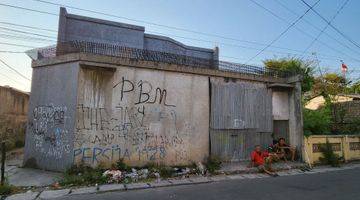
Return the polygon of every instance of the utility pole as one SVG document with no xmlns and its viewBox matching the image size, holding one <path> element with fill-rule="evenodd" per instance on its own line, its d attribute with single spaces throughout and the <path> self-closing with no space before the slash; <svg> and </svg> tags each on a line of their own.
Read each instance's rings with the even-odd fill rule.
<svg viewBox="0 0 360 200">
<path fill-rule="evenodd" d="M 6 145 L 5 141 L 2 141 L 1 144 L 1 185 L 4 185 L 5 181 L 5 167 L 6 151 Z"/>
</svg>

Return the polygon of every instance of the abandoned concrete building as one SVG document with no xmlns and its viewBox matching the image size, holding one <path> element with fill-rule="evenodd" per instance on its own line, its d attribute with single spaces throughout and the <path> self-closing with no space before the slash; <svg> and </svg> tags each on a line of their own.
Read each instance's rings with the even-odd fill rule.
<svg viewBox="0 0 360 200">
<path fill-rule="evenodd" d="M 5 139 L 8 141 L 9 149 L 15 146 L 23 145 L 25 139 L 25 135 L 27 119 L 29 98 L 29 94 L 25 92 L 12 88 L 8 86 L 0 86 L 0 139 Z"/>
<path fill-rule="evenodd" d="M 82 162 L 94 166 L 103 163 L 109 165 L 121 159 L 131 165 L 142 165 L 152 162 L 163 163 L 167 165 L 180 165 L 203 161 L 210 155 L 216 155 L 227 161 L 239 161 L 248 159 L 254 145 L 259 144 L 265 147 L 272 143 L 273 138 L 284 137 L 301 152 L 303 140 L 301 112 L 301 86 L 299 77 L 284 71 L 220 61 L 218 48 L 210 49 L 188 46 L 170 38 L 146 33 L 143 27 L 69 14 L 61 7 L 59 20 L 58 41 L 56 48 L 45 48 L 38 51 L 32 63 L 33 71 L 29 110 L 24 163 L 44 169 L 62 171 L 74 164 Z"/>
</svg>

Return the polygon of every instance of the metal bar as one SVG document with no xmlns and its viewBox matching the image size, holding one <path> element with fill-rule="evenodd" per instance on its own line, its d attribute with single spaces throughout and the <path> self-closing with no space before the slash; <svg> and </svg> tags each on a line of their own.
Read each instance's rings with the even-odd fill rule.
<svg viewBox="0 0 360 200">
<path fill-rule="evenodd" d="M 196 67 L 217 68 L 222 70 L 258 76 L 267 76 L 285 78 L 294 75 L 294 72 L 292 72 L 276 69 L 265 67 L 254 66 L 243 64 L 222 61 L 216 62 L 212 59 L 208 59 L 164 52 L 132 48 L 111 44 L 82 41 L 67 41 L 69 42 L 59 43 L 57 47 L 52 47 L 48 49 L 40 49 L 39 54 L 43 57 L 52 57 L 56 56 L 55 51 L 59 55 L 70 53 L 81 53 L 79 52 L 112 56 L 145 61 L 162 62 L 172 64 L 176 64 Z M 217 66 L 213 66 L 215 62 Z"/>
</svg>

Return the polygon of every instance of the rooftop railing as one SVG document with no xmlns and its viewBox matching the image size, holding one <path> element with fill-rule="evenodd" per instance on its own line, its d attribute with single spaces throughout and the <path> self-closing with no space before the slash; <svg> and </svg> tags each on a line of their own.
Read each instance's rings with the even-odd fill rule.
<svg viewBox="0 0 360 200">
<path fill-rule="evenodd" d="M 39 50 L 38 55 L 39 59 L 74 53 L 87 53 L 111 56 L 125 58 L 132 60 L 136 60 L 158 62 L 194 67 L 215 69 L 232 72 L 257 76 L 267 76 L 279 78 L 286 78 L 295 75 L 294 73 L 282 70 L 236 63 L 223 61 L 219 61 L 215 59 L 210 59 L 164 52 L 133 48 L 111 44 L 81 41 L 70 41 L 68 42 L 60 43 L 56 46 Z"/>
</svg>

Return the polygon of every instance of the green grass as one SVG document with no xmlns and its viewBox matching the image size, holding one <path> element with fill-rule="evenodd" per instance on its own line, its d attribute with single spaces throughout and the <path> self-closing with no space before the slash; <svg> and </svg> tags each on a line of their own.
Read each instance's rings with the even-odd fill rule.
<svg viewBox="0 0 360 200">
<path fill-rule="evenodd" d="M 77 165 L 73 166 L 65 172 L 63 179 L 59 181 L 59 184 L 63 186 L 78 185 L 76 186 L 83 185 L 102 184 L 107 183 L 107 182 L 109 178 L 105 176 L 103 176 L 105 169 L 100 166 L 95 168 L 91 168 L 91 167 L 80 164 L 81 165 Z"/>
<path fill-rule="evenodd" d="M 0 195 L 9 195 L 16 191 L 18 189 L 14 186 L 10 185 L 6 183 L 4 185 L 0 185 Z"/>
<path fill-rule="evenodd" d="M 221 167 L 221 163 L 222 163 L 220 159 L 221 158 L 219 158 L 215 156 L 209 156 L 207 160 L 206 166 L 205 164 L 207 170 L 211 173 L 214 173 L 215 171 L 220 169 Z"/>
</svg>

